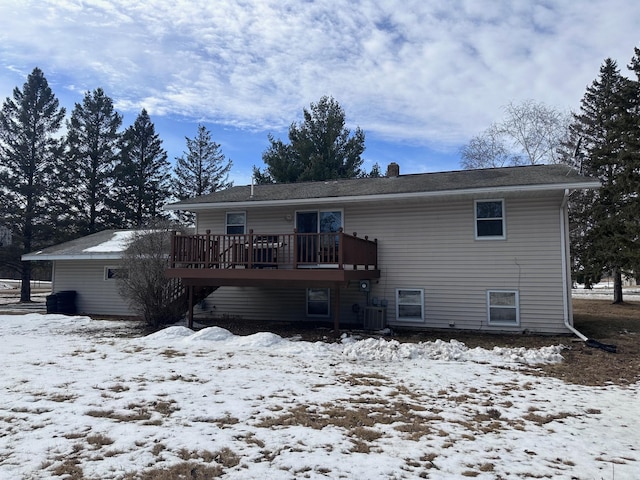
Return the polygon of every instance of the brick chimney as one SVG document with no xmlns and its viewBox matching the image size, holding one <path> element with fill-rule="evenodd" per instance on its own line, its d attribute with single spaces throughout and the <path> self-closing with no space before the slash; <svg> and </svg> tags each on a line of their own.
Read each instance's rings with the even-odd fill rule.
<svg viewBox="0 0 640 480">
<path fill-rule="evenodd" d="M 388 165 L 386 175 L 388 177 L 398 177 L 400 174 L 400 168 L 398 164 L 394 162 L 392 162 Z"/>
</svg>

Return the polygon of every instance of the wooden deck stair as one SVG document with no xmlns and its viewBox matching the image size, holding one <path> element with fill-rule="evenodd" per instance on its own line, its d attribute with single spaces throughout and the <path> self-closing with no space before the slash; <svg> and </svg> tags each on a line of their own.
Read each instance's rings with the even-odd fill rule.
<svg viewBox="0 0 640 480">
<path fill-rule="evenodd" d="M 189 290 L 183 283 L 180 278 L 172 278 L 165 293 L 165 298 L 167 299 L 169 307 L 179 314 L 184 314 L 189 312 Z M 215 286 L 198 286 L 193 288 L 193 295 L 192 304 L 195 305 L 201 302 L 205 299 L 219 287 Z"/>
</svg>

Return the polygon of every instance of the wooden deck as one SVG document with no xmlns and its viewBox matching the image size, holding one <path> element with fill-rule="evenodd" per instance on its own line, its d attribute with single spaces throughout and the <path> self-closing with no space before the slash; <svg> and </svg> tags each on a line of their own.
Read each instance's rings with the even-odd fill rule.
<svg viewBox="0 0 640 480">
<path fill-rule="evenodd" d="M 180 278 L 185 285 L 212 286 L 247 286 L 274 285 L 286 287 L 335 287 L 363 279 L 375 279 L 380 277 L 377 260 L 377 241 L 346 234 L 342 231 L 329 233 L 290 233 L 258 234 L 251 231 L 247 234 L 236 235 L 210 234 L 186 235 L 174 234 L 167 277 Z"/>
<path fill-rule="evenodd" d="M 247 234 L 235 235 L 211 234 L 185 235 L 174 233 L 171 244 L 170 265 L 166 272 L 167 277 L 178 279 L 188 292 L 188 325 L 193 328 L 193 307 L 199 290 L 224 286 L 275 286 L 285 288 L 332 288 L 334 292 L 334 331 L 339 332 L 340 289 L 345 287 L 352 281 L 380 278 L 377 259 L 377 241 L 346 234 L 341 230 L 333 233 L 294 233 L 258 234 L 251 231 Z"/>
</svg>

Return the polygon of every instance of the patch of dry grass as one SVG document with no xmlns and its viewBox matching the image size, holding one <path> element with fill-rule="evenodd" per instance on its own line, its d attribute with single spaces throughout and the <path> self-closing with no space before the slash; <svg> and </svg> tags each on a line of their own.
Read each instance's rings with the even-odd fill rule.
<svg viewBox="0 0 640 480">
<path fill-rule="evenodd" d="M 617 353 L 610 353 L 597 348 L 588 347 L 584 342 L 578 341 L 567 342 L 570 348 L 561 353 L 565 360 L 560 363 L 542 366 L 540 370 L 548 375 L 560 378 L 568 382 L 585 385 L 605 385 L 609 384 L 626 385 L 640 381 L 640 302 L 629 302 L 613 305 L 609 300 L 573 299 L 575 328 L 586 336 L 607 344 L 617 345 Z"/>
<path fill-rule="evenodd" d="M 114 444 L 114 440 L 107 436 L 103 434 L 94 434 L 86 437 L 87 443 L 96 449 L 100 448 L 103 446 Z"/>
<path fill-rule="evenodd" d="M 206 465 L 191 461 L 187 461 L 168 467 L 152 468 L 141 472 L 129 473 L 123 478 L 126 480 L 174 480 L 178 479 L 201 480 L 209 480 L 221 477 L 225 470 L 219 464 L 210 465 Z"/>
<path fill-rule="evenodd" d="M 64 461 L 56 465 L 51 468 L 51 473 L 55 476 L 63 478 L 66 480 L 81 480 L 85 479 L 83 469 L 79 466 L 80 460 L 76 458 L 69 458 Z"/>
</svg>

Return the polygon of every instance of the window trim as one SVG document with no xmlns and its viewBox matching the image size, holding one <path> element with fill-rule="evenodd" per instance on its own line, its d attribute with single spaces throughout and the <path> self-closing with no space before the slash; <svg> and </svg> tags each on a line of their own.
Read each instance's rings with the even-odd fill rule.
<svg viewBox="0 0 640 480">
<path fill-rule="evenodd" d="M 421 323 L 425 323 L 425 311 L 424 292 L 424 288 L 405 287 L 396 288 L 395 299 L 396 321 L 400 322 Z M 416 317 L 400 317 L 400 309 L 401 305 L 417 305 L 412 303 L 410 304 L 401 304 L 399 296 L 400 291 L 412 291 L 420 293 L 420 303 L 421 313 L 420 318 Z"/>
<path fill-rule="evenodd" d="M 229 226 L 235 227 L 242 226 L 243 230 L 242 235 L 246 234 L 247 230 L 247 215 L 246 211 L 225 211 L 225 234 L 229 235 L 228 230 Z M 232 224 L 228 223 L 229 215 L 233 215 L 242 214 L 244 218 L 244 224 Z M 239 234 L 234 234 L 237 235 Z"/>
<path fill-rule="evenodd" d="M 128 271 L 128 268 L 121 266 L 109 265 L 104 267 L 103 280 L 106 281 L 114 281 L 118 279 L 118 278 L 117 274 L 110 274 L 110 272 L 119 270 Z"/>
<path fill-rule="evenodd" d="M 515 289 L 491 289 L 486 291 L 487 320 L 488 326 L 503 326 L 516 327 L 520 326 L 520 313 L 519 290 Z M 491 316 L 491 308 L 507 309 L 511 309 L 515 310 L 515 322 L 499 321 L 492 321 Z M 515 306 L 509 306 L 491 305 L 491 293 L 510 293 L 514 294 Z"/>
<path fill-rule="evenodd" d="M 329 318 L 331 315 L 331 288 L 307 288 L 306 291 L 305 306 L 306 316 L 313 318 Z M 309 294 L 311 290 L 325 290 L 327 293 L 327 314 L 314 314 L 309 312 Z"/>
<path fill-rule="evenodd" d="M 505 200 L 501 198 L 497 198 L 493 199 L 476 199 L 474 202 L 474 231 L 476 240 L 502 240 L 506 239 L 506 221 Z M 496 220 L 501 219 L 502 235 L 479 235 L 478 230 L 478 222 L 485 220 Z M 500 202 L 502 217 L 480 218 L 477 217 L 479 203 L 489 203 L 492 202 Z"/>
</svg>

